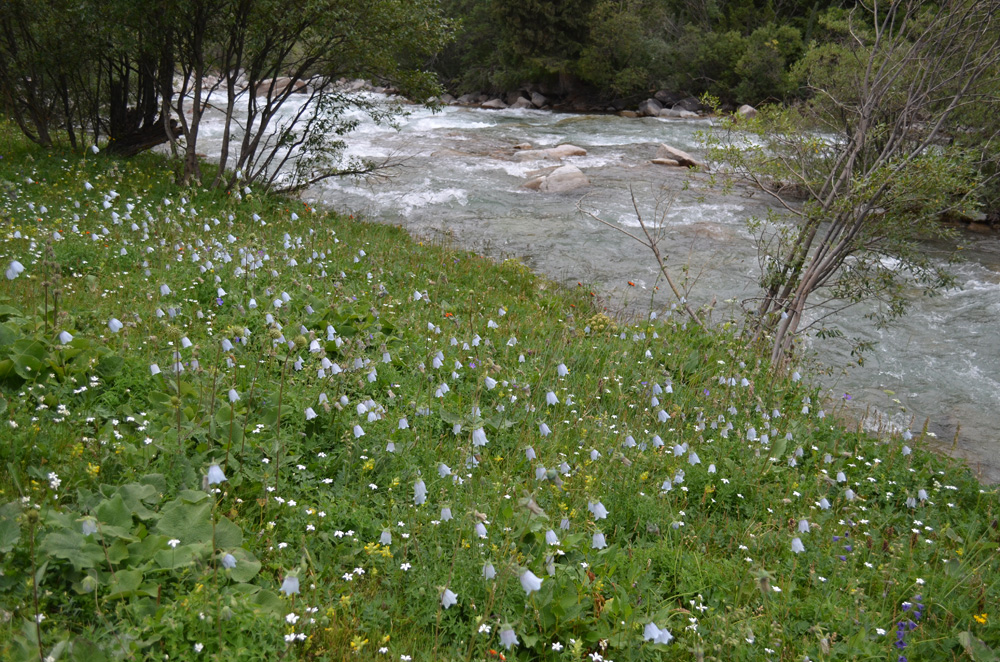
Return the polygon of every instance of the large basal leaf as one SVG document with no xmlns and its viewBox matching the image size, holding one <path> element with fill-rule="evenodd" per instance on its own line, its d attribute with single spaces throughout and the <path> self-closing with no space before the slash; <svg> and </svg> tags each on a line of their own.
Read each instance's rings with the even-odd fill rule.
<svg viewBox="0 0 1000 662">
<path fill-rule="evenodd" d="M 261 568 L 261 563 L 256 559 L 252 553 L 242 548 L 236 548 L 229 551 L 237 560 L 236 566 L 228 571 L 229 575 L 234 581 L 244 583 L 248 582 L 256 576 Z"/>
<path fill-rule="evenodd" d="M 11 551 L 20 539 L 20 526 L 17 519 L 21 509 L 18 503 L 14 502 L 10 502 L 0 508 L 0 553 L 5 554 Z"/>
<path fill-rule="evenodd" d="M 206 542 L 212 542 L 212 525 L 211 520 L 212 502 L 206 499 L 198 503 L 191 503 L 181 498 L 168 503 L 162 510 L 160 518 L 153 531 L 170 539 L 178 539 L 183 544 Z"/>
<path fill-rule="evenodd" d="M 94 514 L 101 523 L 125 529 L 130 529 L 132 525 L 132 511 L 126 505 L 121 495 L 117 494 L 110 499 L 104 501 L 95 509 Z"/>
</svg>

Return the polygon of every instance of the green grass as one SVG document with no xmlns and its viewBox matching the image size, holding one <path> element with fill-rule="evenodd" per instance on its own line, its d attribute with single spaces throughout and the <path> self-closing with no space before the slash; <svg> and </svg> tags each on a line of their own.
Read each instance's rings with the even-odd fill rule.
<svg viewBox="0 0 1000 662">
<path fill-rule="evenodd" d="M 0 655 L 5 659 L 247 659 L 507 660 L 717 660 L 934 659 L 990 659 L 987 647 L 1000 649 L 998 491 L 981 487 L 965 467 L 922 450 L 920 439 L 876 438 L 834 424 L 836 403 L 820 403 L 815 388 L 769 372 L 767 361 L 740 343 L 733 326 L 702 333 L 668 310 L 644 325 L 620 325 L 593 308 L 589 292 L 560 290 L 512 260 L 499 264 L 475 255 L 415 241 L 397 228 L 315 211 L 300 202 L 244 192 L 239 197 L 173 185 L 171 163 L 151 154 L 121 162 L 98 155 L 33 149 L 5 130 L 0 133 L 0 268 L 17 259 L 25 272 L 0 284 L 0 533 Z M 649 622 L 672 633 L 670 644 L 644 640 Z M 542 578 L 541 588 L 527 596 L 520 580 L 527 570 Z M 208 485 L 212 465 L 222 468 L 226 481 Z M 504 648 L 500 632 L 510 629 L 519 643 Z M 440 598 L 446 589 L 458 595 L 446 610 Z M 905 649 L 897 648 L 897 623 L 903 623 Z"/>
</svg>

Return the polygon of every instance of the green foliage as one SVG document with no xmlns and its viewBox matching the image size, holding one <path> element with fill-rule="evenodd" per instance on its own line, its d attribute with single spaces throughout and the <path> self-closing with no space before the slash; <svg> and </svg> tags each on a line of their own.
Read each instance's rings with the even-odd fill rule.
<svg viewBox="0 0 1000 662">
<path fill-rule="evenodd" d="M 513 260 L 502 263 L 411 239 L 399 229 L 316 212 L 300 202 L 266 195 L 235 199 L 215 191 L 172 186 L 169 164 L 147 154 L 123 165 L 61 153 L 52 158 L 18 145 L 15 160 L 0 160 L 0 179 L 15 183 L 0 212 L 11 221 L 0 236 L 0 266 L 18 258 L 26 271 L 0 285 L 0 324 L 18 334 L 0 339 L 5 358 L 22 338 L 40 344 L 40 357 L 68 369 L 0 381 L 0 555 L 0 655 L 5 659 L 314 659 L 495 659 L 491 649 L 511 659 L 688 659 L 693 648 L 708 659 L 759 660 L 768 648 L 790 659 L 892 655 L 896 623 L 919 592 L 926 607 L 907 641 L 914 654 L 933 659 L 1000 648 L 989 607 L 1000 599 L 996 488 L 978 485 L 966 468 L 925 451 L 921 438 L 873 437 L 837 421 L 849 413 L 808 386 L 771 370 L 766 356 L 747 346 L 732 322 L 710 332 L 688 325 L 674 312 L 637 324 L 613 320 L 582 291 L 560 291 Z M 37 247 L 61 227 L 60 252 L 100 268 L 64 271 L 60 312 L 48 325 L 69 329 L 96 361 L 66 360 L 39 310 L 49 255 Z M 139 229 L 108 223 L 103 191 L 112 189 L 116 214 L 131 212 Z M 174 211 L 179 203 L 220 224 L 191 223 Z M 646 640 L 650 622 L 675 637 L 669 645 Z M 926 161 L 922 177 L 944 177 L 944 165 Z M 526 570 L 542 580 L 529 595 L 521 584 Z M 98 369 L 108 357 L 121 357 L 117 372 Z M 519 642 L 505 649 L 500 634 L 510 628 Z M 456 593 L 457 603 L 444 607 L 445 589 Z M 906 198 L 886 214 L 905 214 Z M 76 230 L 61 220 L 79 213 Z"/>
<path fill-rule="evenodd" d="M 665 42 L 657 33 L 658 23 L 655 19 L 655 12 L 646 3 L 637 1 L 625 3 L 604 0 L 596 5 L 591 12 L 588 21 L 590 34 L 575 67 L 581 79 L 596 88 L 618 96 L 626 96 L 647 91 L 656 74 L 665 70 L 668 53 Z"/>
<path fill-rule="evenodd" d="M 947 137 L 948 126 L 959 133 L 954 112 L 997 81 L 997 41 L 979 42 L 980 23 L 994 19 L 990 8 L 957 0 L 952 4 L 931 9 L 912 3 L 902 3 L 887 13 L 826 14 L 822 25 L 841 40 L 814 48 L 794 67 L 794 76 L 812 91 L 810 100 L 793 108 L 769 108 L 754 118 L 730 118 L 722 130 L 708 137 L 713 157 L 734 175 L 766 191 L 793 221 L 753 225 L 762 259 L 761 293 L 752 322 L 757 338 L 770 337 L 773 363 L 779 364 L 791 347 L 792 339 L 799 330 L 827 317 L 828 311 L 846 305 L 867 305 L 866 315 L 882 326 L 904 313 L 905 288 L 916 287 L 931 295 L 954 283 L 946 269 L 930 258 L 918 240 L 952 238 L 941 220 L 951 216 L 968 217 L 975 212 L 984 169 L 982 155 Z M 785 39 L 790 49 L 798 48 L 794 39 Z"/>
</svg>

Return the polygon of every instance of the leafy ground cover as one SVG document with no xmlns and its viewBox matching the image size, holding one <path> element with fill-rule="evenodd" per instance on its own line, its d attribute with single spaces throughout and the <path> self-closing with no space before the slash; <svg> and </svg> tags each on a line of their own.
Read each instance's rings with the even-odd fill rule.
<svg viewBox="0 0 1000 662">
<path fill-rule="evenodd" d="M 726 326 L 705 334 L 668 309 L 640 325 L 625 325 L 595 310 L 587 293 L 556 289 L 521 266 L 414 241 L 398 228 L 361 222 L 248 190 L 232 195 L 174 187 L 170 163 L 152 155 L 121 162 L 99 154 L 36 150 L 0 132 L 0 268 L 0 436 L 0 654 L 5 660 L 104 659 L 659 660 L 995 659 L 1000 573 L 997 490 L 978 485 L 966 468 L 922 450 L 918 433 L 877 438 L 846 428 L 799 375 L 778 376 Z"/>
</svg>

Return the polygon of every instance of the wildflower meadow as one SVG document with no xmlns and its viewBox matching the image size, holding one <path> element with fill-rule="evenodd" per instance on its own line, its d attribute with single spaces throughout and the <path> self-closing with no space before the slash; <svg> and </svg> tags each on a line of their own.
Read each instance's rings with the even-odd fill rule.
<svg viewBox="0 0 1000 662">
<path fill-rule="evenodd" d="M 800 373 L 774 374 L 764 353 L 743 343 L 735 320 L 704 332 L 668 308 L 636 324 L 603 313 L 586 291 L 561 289 L 512 260 L 501 262 L 414 239 L 398 228 L 354 219 L 246 188 L 229 194 L 174 185 L 176 164 L 156 154 L 118 161 L 98 151 L 38 150 L 0 126 L 0 590 L 0 658 L 12 660 L 616 660 L 996 660 L 1000 644 L 1000 504 L 996 487 L 980 485 L 965 466 L 925 450 L 920 429 L 874 435 L 859 430 Z"/>
</svg>

